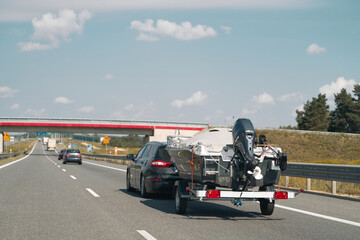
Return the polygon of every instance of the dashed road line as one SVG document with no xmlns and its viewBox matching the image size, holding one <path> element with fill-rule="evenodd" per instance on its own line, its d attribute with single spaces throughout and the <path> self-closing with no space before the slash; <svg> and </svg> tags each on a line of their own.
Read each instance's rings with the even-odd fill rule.
<svg viewBox="0 0 360 240">
<path fill-rule="evenodd" d="M 75 176 L 71 175 L 70 176 L 71 178 L 75 180 L 77 179 Z"/>
<path fill-rule="evenodd" d="M 66 172 L 66 169 L 62 169 L 63 172 Z"/>
<path fill-rule="evenodd" d="M 136 230 L 138 233 L 142 235 L 145 239 L 150 240 L 156 240 L 156 238 L 155 238 L 146 231 L 144 230 Z"/>
<path fill-rule="evenodd" d="M 95 197 L 101 197 L 91 189 L 89 188 L 87 188 L 85 189 Z"/>
</svg>

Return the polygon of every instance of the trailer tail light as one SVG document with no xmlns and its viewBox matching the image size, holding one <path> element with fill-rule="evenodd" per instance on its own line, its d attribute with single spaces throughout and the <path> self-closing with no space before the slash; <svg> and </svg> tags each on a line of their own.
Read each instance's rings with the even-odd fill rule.
<svg viewBox="0 0 360 240">
<path fill-rule="evenodd" d="M 277 199 L 288 199 L 288 192 L 284 191 L 276 191 L 275 194 L 274 198 Z"/>
<path fill-rule="evenodd" d="M 171 163 L 159 160 L 156 160 L 150 163 L 152 164 L 149 164 L 153 167 L 170 167 Z"/>
<path fill-rule="evenodd" d="M 218 190 L 207 190 L 206 195 L 207 198 L 220 198 L 220 191 Z"/>
</svg>

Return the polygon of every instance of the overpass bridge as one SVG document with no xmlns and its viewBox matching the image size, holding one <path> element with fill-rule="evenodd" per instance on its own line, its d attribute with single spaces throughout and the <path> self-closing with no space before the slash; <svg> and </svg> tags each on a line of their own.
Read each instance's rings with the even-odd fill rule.
<svg viewBox="0 0 360 240">
<path fill-rule="evenodd" d="M 166 136 L 174 134 L 176 129 L 180 130 L 181 134 L 190 136 L 210 126 L 206 123 L 195 123 L 173 122 L 149 121 L 138 121 L 116 120 L 105 120 L 83 119 L 66 119 L 44 118 L 0 118 L 0 153 L 3 153 L 3 136 L 5 132 L 44 132 L 67 133 L 86 133 L 109 134 L 128 134 L 145 135 L 145 141 L 166 141 Z"/>
</svg>

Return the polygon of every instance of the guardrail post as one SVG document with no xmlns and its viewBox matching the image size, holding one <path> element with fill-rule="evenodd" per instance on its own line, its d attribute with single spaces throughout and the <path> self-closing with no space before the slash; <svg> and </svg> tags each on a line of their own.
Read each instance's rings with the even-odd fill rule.
<svg viewBox="0 0 360 240">
<path fill-rule="evenodd" d="M 336 181 L 332 181 L 332 194 L 335 195 L 336 195 Z"/>
<path fill-rule="evenodd" d="M 289 176 L 285 176 L 285 187 L 288 187 L 289 185 Z"/>
<path fill-rule="evenodd" d="M 309 178 L 307 178 L 306 181 L 307 190 L 310 191 L 311 189 L 311 179 Z"/>
</svg>

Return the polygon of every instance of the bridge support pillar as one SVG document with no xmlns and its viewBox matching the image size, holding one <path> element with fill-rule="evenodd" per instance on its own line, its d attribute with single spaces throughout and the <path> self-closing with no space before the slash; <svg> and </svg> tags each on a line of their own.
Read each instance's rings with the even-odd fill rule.
<svg viewBox="0 0 360 240">
<path fill-rule="evenodd" d="M 0 132 L 0 153 L 3 153 L 4 149 L 4 140 L 3 142 L 4 137 L 3 139 L 4 135 L 3 132 Z"/>
</svg>

